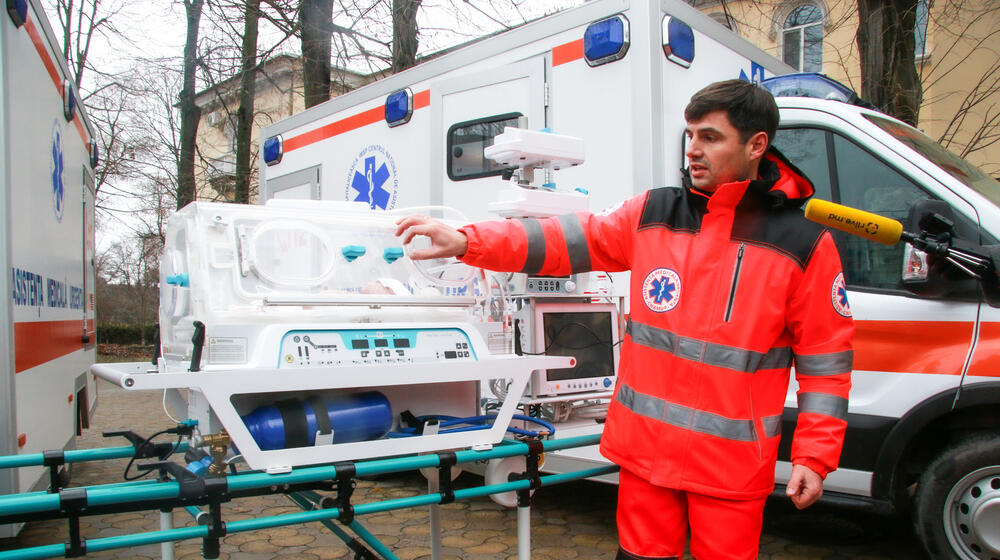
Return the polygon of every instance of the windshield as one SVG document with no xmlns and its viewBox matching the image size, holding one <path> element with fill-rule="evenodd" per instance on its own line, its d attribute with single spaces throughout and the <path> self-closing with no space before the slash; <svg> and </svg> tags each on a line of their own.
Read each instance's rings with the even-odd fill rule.
<svg viewBox="0 0 1000 560">
<path fill-rule="evenodd" d="M 874 115 L 864 114 L 866 118 L 906 145 L 920 154 L 947 172 L 956 179 L 979 193 L 995 204 L 1000 206 L 1000 182 L 990 177 L 974 166 L 963 159 L 953 154 L 920 131 L 905 124 Z"/>
</svg>

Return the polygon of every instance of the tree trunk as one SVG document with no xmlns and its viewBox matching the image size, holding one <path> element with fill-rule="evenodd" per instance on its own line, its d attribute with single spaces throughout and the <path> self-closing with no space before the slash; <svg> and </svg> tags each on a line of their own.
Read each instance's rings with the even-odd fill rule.
<svg viewBox="0 0 1000 560">
<path fill-rule="evenodd" d="M 236 175 L 234 201 L 238 203 L 249 203 L 251 133 L 254 120 L 254 105 L 258 28 L 260 0 L 247 0 L 246 4 L 245 23 L 242 48 L 241 82 L 239 96 L 240 102 L 237 114 L 236 147 Z"/>
<path fill-rule="evenodd" d="M 194 167 L 196 146 L 196 137 L 201 111 L 195 102 L 195 88 L 196 60 L 199 26 L 204 0 L 184 0 L 187 17 L 187 33 L 184 51 L 183 72 L 183 86 L 179 97 L 181 118 L 180 133 L 180 145 L 178 163 L 177 209 L 179 209 L 196 199 Z"/>
<path fill-rule="evenodd" d="M 301 46 L 303 65 L 305 104 L 306 109 L 326 101 L 330 98 L 330 68 L 333 0 L 302 0 L 300 8 Z"/>
<path fill-rule="evenodd" d="M 914 33 L 918 0 L 858 0 L 859 24 L 857 34 L 857 41 L 861 63 L 861 97 L 886 113 L 914 126 L 918 123 L 919 108 L 922 101 L 922 87 L 915 63 L 915 37 Z"/>
<path fill-rule="evenodd" d="M 415 65 L 416 55 L 418 48 L 418 31 L 416 15 L 422 0 L 393 0 L 393 17 L 392 70 L 395 73 Z"/>
</svg>

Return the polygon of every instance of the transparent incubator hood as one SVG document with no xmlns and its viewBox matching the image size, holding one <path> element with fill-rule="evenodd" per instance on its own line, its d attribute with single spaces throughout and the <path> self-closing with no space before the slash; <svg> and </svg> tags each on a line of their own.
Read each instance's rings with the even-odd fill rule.
<svg viewBox="0 0 1000 560">
<path fill-rule="evenodd" d="M 409 253 L 428 241 L 420 236 L 406 248 L 395 234 L 397 215 L 373 212 L 364 204 L 307 201 L 271 201 L 265 206 L 197 202 L 189 205 L 170 217 L 160 264 L 160 336 L 165 352 L 175 346 L 190 346 L 194 320 L 208 324 L 257 323 L 303 318 L 375 322 L 399 319 L 400 314 L 420 313 L 424 316 L 464 320 L 460 313 L 473 313 L 476 306 L 489 308 L 490 285 L 483 272 L 454 259 L 410 260 Z"/>
</svg>

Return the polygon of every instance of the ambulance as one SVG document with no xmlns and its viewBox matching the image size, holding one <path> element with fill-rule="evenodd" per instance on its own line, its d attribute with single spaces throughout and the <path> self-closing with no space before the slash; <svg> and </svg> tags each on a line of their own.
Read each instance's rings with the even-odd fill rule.
<svg viewBox="0 0 1000 560">
<path fill-rule="evenodd" d="M 595 0 L 475 43 L 265 127 L 260 171 L 262 200 L 288 198 L 366 202 L 373 210 L 394 211 L 407 206 L 453 206 L 471 221 L 498 217 L 488 209 L 509 185 L 502 176 L 511 172 L 483 155 L 498 134 L 513 126 L 584 139 L 586 162 L 550 173 L 537 182 L 556 193 L 588 193 L 590 209 L 599 211 L 653 187 L 679 185 L 684 161 L 683 109 L 694 92 L 711 82 L 735 77 L 760 82 L 775 94 L 782 117 L 775 145 L 815 182 L 818 197 L 900 220 L 908 231 L 919 232 L 922 217 L 938 214 L 936 235 L 980 245 L 996 244 L 1000 234 L 1000 184 L 915 129 L 860 104 L 854 92 L 820 75 L 792 75 L 792 69 L 680 0 Z M 824 500 L 886 513 L 911 513 L 918 536 L 932 558 L 996 559 L 1000 551 L 1000 311 L 988 305 L 980 284 L 953 268 L 932 263 L 910 245 L 885 246 L 838 232 L 834 235 L 844 261 L 846 288 L 830 298 L 856 320 L 857 332 L 846 440 L 839 469 L 826 478 Z M 787 395 L 777 473 L 778 495 L 791 472 L 790 446 L 797 413 L 795 382 Z M 593 448 L 549 454 L 543 469 L 559 473 L 608 462 Z M 564 417 L 556 437 L 599 432 L 603 424 L 590 413 Z M 578 283 L 530 278 L 518 285 L 575 289 Z M 624 296 L 628 279 L 611 274 L 611 295 Z"/>
<path fill-rule="evenodd" d="M 7 10 L 0 17 L 0 237 L 0 293 L 6 294 L 0 313 L 0 431 L 0 455 L 30 454 L 53 450 L 51 461 L 58 463 L 58 451 L 73 447 L 74 437 L 87 427 L 97 404 L 96 379 L 87 372 L 95 360 L 94 167 L 98 160 L 93 128 L 83 110 L 79 94 L 41 4 L 36 0 L 7 1 Z M 49 469 L 38 467 L 0 470 L 0 495 L 45 489 L 50 484 Z M 13 536 L 21 527 L 0 524 L 0 537 Z"/>
</svg>

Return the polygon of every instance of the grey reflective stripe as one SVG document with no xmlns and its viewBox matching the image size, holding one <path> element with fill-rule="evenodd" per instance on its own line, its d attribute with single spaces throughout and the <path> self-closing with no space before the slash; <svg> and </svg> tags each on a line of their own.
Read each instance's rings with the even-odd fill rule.
<svg viewBox="0 0 1000 560">
<path fill-rule="evenodd" d="M 800 413 L 812 413 L 821 414 L 834 417 L 843 420 L 847 421 L 848 400 L 845 398 L 824 393 L 805 392 L 798 395 L 798 407 Z"/>
<path fill-rule="evenodd" d="M 782 415 L 778 415 L 763 417 L 761 421 L 763 425 L 765 437 L 774 437 L 780 435 L 782 430 Z"/>
<path fill-rule="evenodd" d="M 791 348 L 786 347 L 772 348 L 767 354 L 740 348 L 705 342 L 697 339 L 682 337 L 666 330 L 636 322 L 629 319 L 626 331 L 635 343 L 671 353 L 682 358 L 715 366 L 750 373 L 763 369 L 788 368 L 792 362 Z"/>
<path fill-rule="evenodd" d="M 752 420 L 738 420 L 668 402 L 636 391 L 627 385 L 620 385 L 616 398 L 619 402 L 635 413 L 670 425 L 730 440 L 748 442 L 757 440 Z"/>
<path fill-rule="evenodd" d="M 807 355 L 801 355 L 797 354 L 794 356 L 796 372 L 800 374 L 818 376 L 834 375 L 851 372 L 853 368 L 853 350 L 825 354 Z"/>
<path fill-rule="evenodd" d="M 572 213 L 558 216 L 565 240 L 572 273 L 590 272 L 591 268 L 591 262 L 586 237 L 579 216 Z"/>
<path fill-rule="evenodd" d="M 524 266 L 520 272 L 528 274 L 534 274 L 541 270 L 544 264 L 546 251 L 544 233 L 541 225 L 537 219 L 533 218 L 524 218 L 519 220 L 523 226 L 527 235 L 528 245 L 528 252 Z"/>
</svg>

